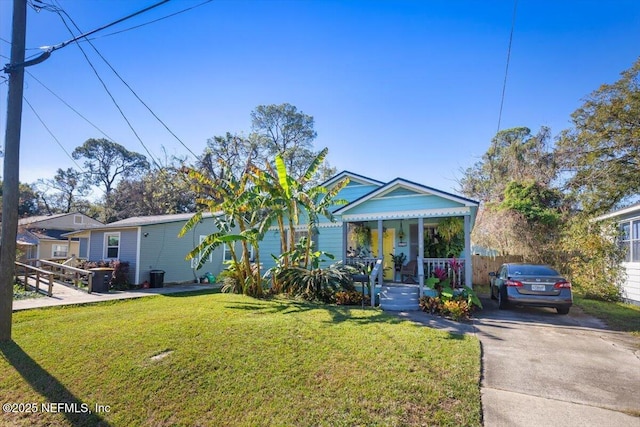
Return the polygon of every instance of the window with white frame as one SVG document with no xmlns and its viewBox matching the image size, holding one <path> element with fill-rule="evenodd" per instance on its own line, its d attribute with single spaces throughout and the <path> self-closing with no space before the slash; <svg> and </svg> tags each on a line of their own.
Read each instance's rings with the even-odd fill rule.
<svg viewBox="0 0 640 427">
<path fill-rule="evenodd" d="M 52 257 L 55 258 L 66 258 L 68 255 L 68 244 L 53 244 L 52 247 Z"/>
<path fill-rule="evenodd" d="M 295 230 L 294 235 L 294 239 L 295 245 L 299 243 L 301 238 L 309 236 L 308 230 L 306 229 L 298 229 L 300 230 Z M 318 233 L 316 232 L 311 234 L 312 245 L 312 249 L 317 250 L 318 246 Z M 290 242 L 289 238 L 288 240 L 287 238 L 287 246 L 289 246 Z M 287 229 L 287 236 L 289 232 Z"/>
<path fill-rule="evenodd" d="M 631 262 L 640 262 L 640 219 L 633 221 L 631 226 L 632 230 L 631 241 Z"/>
<path fill-rule="evenodd" d="M 619 224 L 620 229 L 619 244 L 625 255 L 624 262 L 640 262 L 640 219 L 637 220 L 625 221 Z"/>
<path fill-rule="evenodd" d="M 223 261 L 230 261 L 232 258 L 231 252 L 228 244 L 226 242 L 223 246 Z M 249 253 L 250 259 L 252 262 L 254 259 L 254 250 L 253 246 L 249 245 L 250 255 Z M 238 256 L 242 255 L 240 254 L 236 252 L 237 256 Z"/>
<path fill-rule="evenodd" d="M 115 233 L 105 233 L 105 246 L 104 259 L 119 259 L 120 239 L 120 231 Z"/>
<path fill-rule="evenodd" d="M 223 262 L 232 260 L 232 256 L 230 248 L 228 244 L 224 242 L 223 247 L 223 258 L 222 256 Z"/>
<path fill-rule="evenodd" d="M 191 261 L 191 268 L 196 268 L 200 262 L 200 261 L 203 257 L 203 253 L 202 251 L 198 254 L 198 258 L 192 258 Z M 207 237 L 207 235 L 200 235 L 199 238 L 199 244 L 202 244 L 203 242 Z M 213 259 L 213 254 L 214 253 L 210 252 L 205 262 L 211 262 Z"/>
</svg>

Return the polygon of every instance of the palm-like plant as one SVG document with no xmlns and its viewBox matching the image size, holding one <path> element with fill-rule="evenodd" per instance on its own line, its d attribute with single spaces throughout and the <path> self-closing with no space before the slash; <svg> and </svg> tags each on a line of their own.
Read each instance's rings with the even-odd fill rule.
<svg viewBox="0 0 640 427">
<path fill-rule="evenodd" d="M 223 173 L 213 179 L 196 169 L 183 169 L 199 197 L 197 203 L 216 215 L 214 218 L 218 231 L 209 235 L 187 255 L 187 259 L 198 259 L 197 268 L 201 268 L 209 254 L 222 244 L 228 244 L 232 260 L 237 270 L 237 277 L 241 282 L 244 293 L 256 296 L 262 295 L 262 286 L 259 265 L 259 257 L 256 261 L 258 265 L 257 269 L 252 266 L 250 255 L 250 245 L 256 249 L 266 227 L 264 223 L 265 215 L 261 215 L 264 204 L 264 198 L 256 186 L 251 185 L 250 163 L 248 163 L 241 177 L 237 179 L 231 172 Z M 203 212 L 199 211 L 186 223 L 178 236 L 182 237 L 197 225 L 203 217 Z M 240 240 L 242 247 L 242 253 L 238 256 L 233 243 Z M 240 232 L 232 234 L 236 228 Z"/>
</svg>

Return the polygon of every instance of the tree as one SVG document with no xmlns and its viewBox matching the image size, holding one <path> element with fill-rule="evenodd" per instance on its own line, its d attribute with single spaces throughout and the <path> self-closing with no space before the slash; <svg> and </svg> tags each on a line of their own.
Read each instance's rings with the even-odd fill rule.
<svg viewBox="0 0 640 427">
<path fill-rule="evenodd" d="M 542 126 L 536 135 L 532 135 L 530 129 L 525 126 L 499 131 L 493 139 L 489 148 L 480 161 L 464 171 L 463 178 L 458 182 L 463 195 L 483 201 L 501 201 L 507 184 L 513 180 L 532 180 L 546 186 L 550 185 L 557 173 L 557 166 L 553 157 L 553 151 L 549 148 L 550 129 Z"/>
<path fill-rule="evenodd" d="M 40 179 L 36 185 L 38 187 L 40 199 L 49 214 L 58 213 L 68 213 L 74 210 L 82 210 L 87 204 L 86 200 L 82 199 L 88 195 L 89 190 L 88 185 L 83 178 L 81 173 L 72 168 L 65 169 L 58 169 L 53 179 Z"/>
<path fill-rule="evenodd" d="M 208 236 L 187 255 L 187 259 L 198 259 L 197 268 L 201 268 L 209 254 L 219 246 L 227 244 L 230 250 L 234 283 L 233 290 L 252 296 L 259 296 L 263 294 L 258 248 L 258 244 L 268 227 L 268 216 L 263 213 L 265 194 L 250 182 L 251 176 L 251 165 L 247 164 L 239 180 L 230 172 L 231 168 L 223 166 L 222 170 L 227 171 L 227 175 L 220 175 L 214 179 L 198 170 L 186 168 L 182 170 L 191 181 L 199 205 L 204 207 L 214 215 L 214 221 L 218 230 Z M 182 237 L 203 218 L 203 211 L 198 211 L 185 225 L 178 236 Z M 237 255 L 233 242 L 241 241 L 242 253 Z M 251 245 L 256 250 L 255 263 L 250 261 Z"/>
<path fill-rule="evenodd" d="M 180 170 L 173 166 L 167 166 L 151 170 L 142 176 L 134 178 L 125 178 L 120 180 L 112 195 L 113 209 L 113 218 L 118 220 L 136 216 L 171 214 L 192 212 L 196 211 L 195 195 Z"/>
<path fill-rule="evenodd" d="M 265 149 L 266 158 L 271 159 L 277 155 L 281 156 L 291 174 L 296 177 L 302 176 L 315 155 L 312 144 L 317 135 L 314 129 L 314 121 L 313 117 L 298 111 L 296 107 L 287 103 L 277 105 L 261 105 L 251 112 L 252 126 L 252 131 L 260 137 Z"/>
<path fill-rule="evenodd" d="M 260 146 L 259 139 L 254 133 L 247 138 L 240 135 L 227 132 L 225 136 L 216 136 L 207 140 L 207 146 L 203 154 L 202 158 L 198 161 L 197 168 L 207 173 L 214 179 L 223 177 L 227 172 L 238 178 L 243 174 L 247 164 L 251 164 L 263 162 L 264 155 L 260 152 L 265 148 Z"/>
<path fill-rule="evenodd" d="M 573 127 L 562 132 L 557 143 L 556 156 L 560 161 L 564 171 L 571 175 L 566 183 L 568 189 L 576 195 L 582 206 L 588 213 L 595 214 L 608 211 L 617 206 L 640 194 L 640 56 L 631 68 L 621 73 L 621 78 L 613 84 L 604 84 L 588 96 L 583 105 L 572 114 Z"/>
<path fill-rule="evenodd" d="M 135 176 L 149 169 L 149 164 L 145 156 L 141 154 L 127 150 L 124 146 L 105 139 L 89 139 L 81 146 L 76 148 L 72 153 L 74 160 L 85 158 L 84 167 L 87 172 L 87 178 L 89 183 L 98 186 L 102 186 L 105 192 L 105 219 L 107 222 L 112 220 L 111 195 L 117 180 L 121 178 L 125 178 Z"/>
<path fill-rule="evenodd" d="M 497 250 L 502 254 L 522 255 L 533 261 L 537 261 L 552 252 L 563 204 L 562 195 L 552 187 L 558 169 L 549 146 L 550 130 L 543 126 L 536 135 L 532 135 L 529 128 L 519 127 L 498 132 L 481 161 L 466 170 L 460 182 L 461 192 L 470 197 L 479 199 L 482 203 L 471 237 L 475 244 Z"/>
<path fill-rule="evenodd" d="M 292 105 L 286 103 L 279 105 L 261 105 L 251 112 L 252 124 L 251 132 L 246 137 L 241 134 L 227 132 L 224 136 L 215 136 L 207 141 L 207 146 L 201 158 L 194 167 L 208 174 L 213 180 L 229 172 L 220 168 L 224 165 L 238 180 L 247 164 L 260 165 L 274 161 L 276 154 L 281 156 L 290 174 L 296 178 L 300 178 L 317 155 L 312 144 L 316 136 L 313 117 L 305 114 Z M 319 184 L 334 175 L 336 171 L 326 160 L 317 168 L 313 178 L 306 183 L 308 187 Z"/>
</svg>

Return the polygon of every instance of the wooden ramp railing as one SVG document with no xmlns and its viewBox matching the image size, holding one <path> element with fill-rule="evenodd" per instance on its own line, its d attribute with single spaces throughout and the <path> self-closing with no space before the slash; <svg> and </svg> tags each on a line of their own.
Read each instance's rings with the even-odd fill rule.
<svg viewBox="0 0 640 427">
<path fill-rule="evenodd" d="M 27 290 L 28 285 L 35 288 L 36 292 L 40 292 L 40 285 L 41 281 L 49 286 L 46 292 L 47 296 L 52 296 L 52 290 L 54 279 L 54 274 L 50 271 L 42 269 L 26 264 L 18 262 L 15 262 L 16 268 L 16 277 L 22 278 L 25 290 Z M 35 279 L 35 287 L 29 283 L 29 279 Z"/>
<path fill-rule="evenodd" d="M 43 260 L 39 260 L 41 267 L 49 272 L 50 272 L 62 282 L 66 284 L 70 284 L 77 289 L 91 293 L 92 291 L 93 272 L 51 261 Z"/>
</svg>

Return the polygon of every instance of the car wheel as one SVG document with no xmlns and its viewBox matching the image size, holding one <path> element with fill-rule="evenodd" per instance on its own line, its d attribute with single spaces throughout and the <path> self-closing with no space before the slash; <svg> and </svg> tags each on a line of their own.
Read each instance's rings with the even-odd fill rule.
<svg viewBox="0 0 640 427">
<path fill-rule="evenodd" d="M 494 289 L 493 285 L 490 284 L 490 297 L 492 300 L 496 300 L 497 298 L 494 293 Z"/>
<path fill-rule="evenodd" d="M 506 288 L 502 287 L 502 288 L 498 287 L 497 290 L 498 308 L 502 310 L 507 309 L 509 305 L 506 293 Z"/>
<path fill-rule="evenodd" d="M 570 308 L 568 307 L 557 307 L 556 309 L 558 314 L 563 315 L 567 315 L 569 312 Z"/>
</svg>

